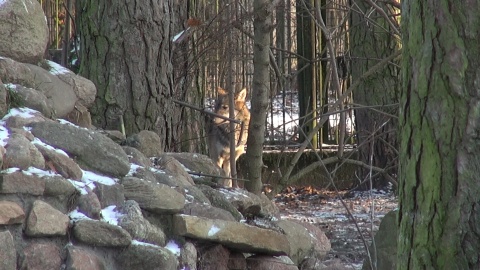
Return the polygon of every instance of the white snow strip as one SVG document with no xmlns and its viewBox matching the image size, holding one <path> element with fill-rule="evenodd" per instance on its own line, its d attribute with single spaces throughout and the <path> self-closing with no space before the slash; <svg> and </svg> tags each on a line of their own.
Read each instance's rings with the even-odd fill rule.
<svg viewBox="0 0 480 270">
<path fill-rule="evenodd" d="M 35 137 L 33 141 L 32 141 L 34 144 L 42 146 L 48 149 L 56 152 L 63 155 L 68 157 L 68 154 L 62 150 L 60 149 L 55 148 L 43 142 L 39 139 Z"/>
<path fill-rule="evenodd" d="M 118 225 L 118 221 L 123 215 L 123 214 L 116 211 L 116 206 L 114 205 L 110 206 L 109 206 L 101 210 L 101 214 L 103 218 L 103 220 L 110 224 L 114 225 Z"/>
<path fill-rule="evenodd" d="M 142 166 L 132 163 L 130 165 L 130 169 L 127 175 L 125 176 L 133 176 L 134 174 L 137 170 L 137 169 L 142 168 L 143 168 Z"/>
<path fill-rule="evenodd" d="M 176 255 L 177 257 L 181 255 L 180 254 L 181 250 L 179 246 L 175 241 L 171 240 L 166 244 L 165 248 L 169 250 L 175 255 Z"/>
<path fill-rule="evenodd" d="M 50 67 L 50 68 L 49 72 L 54 75 L 57 75 L 69 73 L 71 72 L 70 70 L 52 61 L 48 61 L 47 59 L 48 64 Z"/>
<path fill-rule="evenodd" d="M 113 185 L 117 183 L 118 181 L 118 179 L 110 177 L 100 175 L 96 173 L 89 171 L 87 171 L 83 170 L 83 174 L 82 181 L 85 183 L 95 182 L 106 185 Z"/>
<path fill-rule="evenodd" d="M 88 217 L 84 214 L 79 211 L 78 208 L 68 213 L 68 215 L 73 222 L 84 219 L 91 219 Z"/>
<path fill-rule="evenodd" d="M 156 247 L 158 248 L 160 246 L 153 244 L 148 243 L 137 241 L 139 240 L 132 240 L 131 244 L 132 243 L 134 245 L 141 245 L 145 246 Z"/>
<path fill-rule="evenodd" d="M 18 116 L 24 118 L 31 118 L 35 116 L 35 113 L 38 113 L 38 111 L 28 108 L 23 107 L 21 108 L 13 108 L 4 116 L 2 120 L 5 120 L 13 116 Z"/>
<path fill-rule="evenodd" d="M 212 236 L 219 232 L 220 230 L 221 229 L 216 226 L 214 225 L 213 224 L 208 233 L 208 236 Z"/>
<path fill-rule="evenodd" d="M 28 169 L 21 172 L 27 175 L 36 175 L 41 177 L 46 176 L 59 176 L 59 175 L 51 171 L 47 171 L 43 170 L 33 167 L 26 168 Z"/>
<path fill-rule="evenodd" d="M 8 141 L 9 135 L 9 133 L 6 127 L 2 125 L 1 127 L 0 125 L 0 145 L 4 147 L 5 147 Z"/>
</svg>

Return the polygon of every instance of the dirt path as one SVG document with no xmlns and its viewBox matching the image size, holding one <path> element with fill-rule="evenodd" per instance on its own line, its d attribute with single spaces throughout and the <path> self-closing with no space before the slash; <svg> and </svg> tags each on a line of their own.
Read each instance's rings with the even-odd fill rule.
<svg viewBox="0 0 480 270">
<path fill-rule="evenodd" d="M 371 192 L 343 192 L 339 194 L 329 191 L 315 190 L 317 189 L 306 187 L 301 189 L 289 188 L 283 193 L 276 196 L 275 201 L 281 212 L 282 218 L 300 220 L 308 222 L 317 226 L 323 230 L 331 241 L 332 249 L 328 255 L 326 260 L 335 259 L 339 259 L 343 264 L 351 269 L 361 269 L 366 252 L 362 235 L 369 246 L 373 235 L 378 229 L 381 219 L 387 213 L 397 207 L 397 198 L 390 192 L 379 191 L 375 190 Z M 355 221 L 351 218 L 346 209 L 347 207 Z"/>
</svg>

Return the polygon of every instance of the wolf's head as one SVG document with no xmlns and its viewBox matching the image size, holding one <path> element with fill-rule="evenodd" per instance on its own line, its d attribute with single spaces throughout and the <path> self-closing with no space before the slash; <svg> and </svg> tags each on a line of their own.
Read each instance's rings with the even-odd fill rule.
<svg viewBox="0 0 480 270">
<path fill-rule="evenodd" d="M 245 88 L 235 93 L 234 98 L 234 112 L 235 116 L 234 119 L 241 121 L 247 125 L 248 125 L 250 118 L 250 113 L 246 105 L 245 101 L 247 93 L 247 89 Z M 216 100 L 214 109 L 215 113 L 219 114 L 226 117 L 229 117 L 229 92 L 221 87 L 218 87 L 218 96 Z M 215 124 L 219 125 L 229 122 L 225 120 L 217 117 L 214 120 Z"/>
</svg>

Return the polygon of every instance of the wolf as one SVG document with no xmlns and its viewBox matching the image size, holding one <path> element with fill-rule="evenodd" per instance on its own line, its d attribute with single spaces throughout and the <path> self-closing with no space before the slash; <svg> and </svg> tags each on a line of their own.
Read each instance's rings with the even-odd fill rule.
<svg viewBox="0 0 480 270">
<path fill-rule="evenodd" d="M 230 144 L 229 140 L 231 131 L 230 126 L 230 121 L 217 117 L 211 117 L 209 120 L 207 133 L 208 139 L 209 156 L 218 166 L 224 170 L 227 176 L 231 177 L 230 158 Z M 247 89 L 245 88 L 234 94 L 234 119 L 239 120 L 242 124 L 235 123 L 235 129 L 232 131 L 235 132 L 235 162 L 244 152 L 244 148 L 247 141 L 248 133 L 248 128 L 250 120 L 250 112 L 247 107 L 245 101 L 247 93 Z M 214 112 L 225 117 L 229 117 L 229 92 L 221 87 L 218 87 L 218 96 L 215 101 Z M 232 187 L 232 180 L 228 180 L 224 181 L 224 185 Z"/>
</svg>

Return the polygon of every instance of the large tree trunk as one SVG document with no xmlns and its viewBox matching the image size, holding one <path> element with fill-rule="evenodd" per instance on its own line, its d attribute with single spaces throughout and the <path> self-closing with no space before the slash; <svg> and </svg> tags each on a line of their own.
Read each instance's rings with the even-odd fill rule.
<svg viewBox="0 0 480 270">
<path fill-rule="evenodd" d="M 270 0 L 254 0 L 254 59 L 253 57 L 254 64 L 253 87 L 251 102 L 251 118 L 248 135 L 246 157 L 248 161 L 248 177 L 249 181 L 244 184 L 247 190 L 256 194 L 260 194 L 262 187 L 262 174 L 263 162 L 262 158 L 265 129 L 265 123 L 268 106 L 268 97 L 270 86 L 269 59 L 270 42 L 270 32 L 272 28 L 271 19 L 273 6 Z"/>
<path fill-rule="evenodd" d="M 388 173 L 392 175 L 397 175 L 397 145 L 396 130 L 398 123 L 397 119 L 400 82 L 398 63 L 388 65 L 366 80 L 361 79 L 365 73 L 383 59 L 393 54 L 400 48 L 400 37 L 395 33 L 387 19 L 377 11 L 366 1 L 356 1 L 352 8 L 351 49 L 352 57 L 352 82 L 361 81 L 360 85 L 354 90 L 354 99 L 356 103 L 370 108 L 355 109 L 355 116 L 360 158 L 362 162 L 381 168 L 389 168 Z M 383 9 L 393 22 L 395 18 L 391 14 L 400 12 L 379 2 L 379 7 Z M 380 177 L 380 181 L 375 181 L 375 186 L 382 186 L 386 184 L 385 179 Z M 369 170 L 361 168 L 360 176 L 364 177 L 368 174 Z"/>
<path fill-rule="evenodd" d="M 81 59 L 80 74 L 92 80 L 97 87 L 97 94 L 95 103 L 91 110 L 93 123 L 98 127 L 109 129 L 120 129 L 122 117 L 124 122 L 127 135 L 146 129 L 156 132 L 162 139 L 166 150 L 170 150 L 174 147 L 178 132 L 178 124 L 182 108 L 175 106 L 171 99 L 181 95 L 174 92 L 171 37 L 180 29 L 179 22 L 178 9 L 173 5 L 181 5 L 172 0 L 147 2 L 125 1 L 97 1 L 85 0 L 77 2 L 77 26 L 81 39 Z"/>
<path fill-rule="evenodd" d="M 403 70 L 404 87 L 401 100 L 400 123 L 400 205 L 399 214 L 400 234 L 398 240 L 398 269 L 480 269 L 480 179 L 480 143 L 479 139 L 480 99 L 480 47 L 477 42 L 480 31 L 480 1 L 426 1 L 404 0 L 402 20 L 404 33 Z"/>
</svg>

